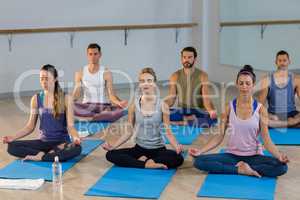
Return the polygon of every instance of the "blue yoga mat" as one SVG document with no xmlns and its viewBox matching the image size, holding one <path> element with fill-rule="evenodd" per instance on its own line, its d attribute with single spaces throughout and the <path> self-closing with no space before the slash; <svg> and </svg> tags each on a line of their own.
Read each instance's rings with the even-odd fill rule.
<svg viewBox="0 0 300 200">
<path fill-rule="evenodd" d="M 82 132 L 88 132 L 89 135 L 92 135 L 98 133 L 96 132 L 100 132 L 108 127 L 111 124 L 108 122 L 92 122 L 82 121 L 79 121 L 75 122 L 74 126 L 79 133 Z"/>
<path fill-rule="evenodd" d="M 156 169 L 148 169 L 126 168 L 114 166 L 107 171 L 105 175 L 98 180 L 95 185 L 90 188 L 84 195 L 93 196 L 115 197 L 132 198 L 139 198 L 154 199 L 158 199 L 165 188 L 171 180 L 176 171 L 175 169 L 166 170 Z"/>
<path fill-rule="evenodd" d="M 236 175 L 213 174 L 209 174 L 206 178 L 200 190 L 197 195 L 199 197 L 223 198 L 227 198 L 242 199 L 273 200 L 276 186 L 276 178 L 265 178 L 267 177 L 259 178 L 246 176 Z"/>
<path fill-rule="evenodd" d="M 52 181 L 52 162 L 30 161 L 26 161 L 16 160 L 0 170 L 0 178 L 19 179 L 44 179 L 47 181 Z M 82 141 L 82 154 L 66 162 L 62 162 L 62 169 L 63 173 L 65 172 L 74 166 L 79 161 L 90 153 L 100 145 L 104 142 L 100 140 L 86 140 Z"/>
<path fill-rule="evenodd" d="M 166 170 L 160 169 L 147 169 L 131 168 L 119 167 L 114 165 L 84 194 L 90 196 L 118 197 L 129 198 L 137 198 L 154 199 L 158 199 L 165 188 L 171 180 L 173 176 L 176 173 L 176 169 L 170 169 Z M 187 156 L 187 152 L 182 152 L 182 156 L 185 158 Z"/>
<path fill-rule="evenodd" d="M 199 135 L 203 132 L 203 129 L 198 127 L 192 126 L 187 126 L 171 125 L 171 128 L 172 132 L 176 138 L 179 143 L 185 145 L 189 145 L 193 143 L 193 141 L 197 139 Z M 166 144 L 169 144 L 169 142 L 167 138 L 164 133 L 164 135 L 163 136 Z M 165 130 L 163 130 L 164 132 L 165 133 Z"/>
<path fill-rule="evenodd" d="M 281 145 L 300 145 L 300 128 L 272 128 L 270 129 L 269 130 L 270 136 L 274 144 Z"/>
<path fill-rule="evenodd" d="M 273 200 L 276 187 L 276 178 L 271 178 L 267 177 L 259 178 L 247 176 L 240 175 L 218 174 L 208 174 L 197 195 L 199 197 L 224 198 L 242 199 L 265 200 Z M 270 152 L 264 151 L 265 156 L 271 156 Z M 224 148 L 219 152 L 224 154 Z"/>
</svg>

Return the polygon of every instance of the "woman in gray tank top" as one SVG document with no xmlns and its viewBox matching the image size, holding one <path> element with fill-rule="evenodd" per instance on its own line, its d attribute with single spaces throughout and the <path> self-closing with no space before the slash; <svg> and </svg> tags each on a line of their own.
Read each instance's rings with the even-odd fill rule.
<svg viewBox="0 0 300 200">
<path fill-rule="evenodd" d="M 169 127 L 169 109 L 167 105 L 159 99 L 159 97 L 156 92 L 157 87 L 156 84 L 156 76 L 152 68 L 144 68 L 139 75 L 139 88 L 141 92 L 130 106 L 128 114 L 128 124 L 126 133 L 113 145 L 111 145 L 107 142 L 103 144 L 103 148 L 108 151 L 106 155 L 107 160 L 121 167 L 148 168 L 164 168 L 162 169 L 176 168 L 182 164 L 184 159 L 181 154 L 183 149 L 182 145 L 178 144 Z M 162 130 L 161 123 L 166 127 L 166 135 L 175 151 L 166 149 L 162 136 Z M 136 145 L 131 148 L 116 149 L 126 142 L 134 133 Z"/>
</svg>

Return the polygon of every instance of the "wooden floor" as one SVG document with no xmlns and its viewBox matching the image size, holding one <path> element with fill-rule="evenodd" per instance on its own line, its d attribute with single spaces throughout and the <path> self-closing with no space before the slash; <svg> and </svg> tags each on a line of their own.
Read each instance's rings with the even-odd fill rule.
<svg viewBox="0 0 300 200">
<path fill-rule="evenodd" d="M 51 199 L 77 200 L 82 199 L 117 199 L 115 198 L 93 197 L 89 197 L 82 195 L 112 166 L 105 158 L 105 152 L 102 148 L 98 148 L 68 171 L 63 175 L 63 190 L 59 197 L 53 195 L 51 183 L 46 183 L 37 191 L 10 190 L 0 189 L 0 199 L 19 200 L 23 200 L 42 199 L 46 200 Z M 172 180 L 161 195 L 161 199 L 170 200 L 179 200 L 208 199 L 206 198 L 197 198 L 196 195 L 206 175 L 206 174 L 193 168 L 191 158 L 188 156 L 185 162 L 178 170 Z M 279 146 L 279 149 L 287 153 L 291 161 L 289 165 L 288 173 L 278 179 L 275 197 L 281 200 L 295 200 L 300 199 L 300 147 L 286 146 Z M 0 136 L 13 134 L 25 125 L 28 115 L 18 108 L 13 99 L 2 99 L 0 102 L 0 121 L 1 127 Z M 3 167 L 15 159 L 6 153 L 6 145 L 2 144 L 0 148 L 0 167 Z M 108 139 L 113 142 L 118 138 L 111 132 L 123 122 L 127 119 L 124 118 L 114 124 L 107 130 L 109 134 Z M 204 144 L 212 134 L 202 134 L 192 146 L 196 147 Z M 24 104 L 29 105 L 30 98 L 23 98 Z M 27 138 L 32 138 L 37 137 L 37 129 L 32 135 Z M 120 96 L 125 98 L 127 93 L 123 91 Z M 166 90 L 162 90 L 162 95 L 166 94 Z M 229 98 L 233 95 L 228 95 Z M 221 145 L 224 146 L 225 142 Z M 129 146 L 132 144 L 126 144 Z"/>
</svg>

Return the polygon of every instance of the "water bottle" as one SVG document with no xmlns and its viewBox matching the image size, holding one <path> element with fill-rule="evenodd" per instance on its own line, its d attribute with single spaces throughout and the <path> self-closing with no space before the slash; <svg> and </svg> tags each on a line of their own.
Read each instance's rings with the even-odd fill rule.
<svg viewBox="0 0 300 200">
<path fill-rule="evenodd" d="M 59 161 L 59 157 L 57 156 L 55 156 L 54 161 L 52 165 L 52 169 L 53 185 L 57 186 L 61 186 L 62 184 L 62 166 L 60 162 Z"/>
</svg>

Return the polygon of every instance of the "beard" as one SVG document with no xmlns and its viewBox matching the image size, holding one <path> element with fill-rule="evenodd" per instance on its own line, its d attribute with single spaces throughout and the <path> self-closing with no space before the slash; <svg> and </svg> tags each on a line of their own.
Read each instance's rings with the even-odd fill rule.
<svg viewBox="0 0 300 200">
<path fill-rule="evenodd" d="M 282 66 L 278 66 L 278 69 L 283 71 L 288 69 L 288 67 L 286 66 L 280 65 Z"/>
<path fill-rule="evenodd" d="M 193 63 L 185 62 L 184 64 L 183 62 L 183 67 L 186 68 L 192 68 L 194 65 L 194 61 Z"/>
</svg>

